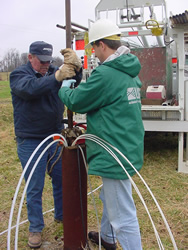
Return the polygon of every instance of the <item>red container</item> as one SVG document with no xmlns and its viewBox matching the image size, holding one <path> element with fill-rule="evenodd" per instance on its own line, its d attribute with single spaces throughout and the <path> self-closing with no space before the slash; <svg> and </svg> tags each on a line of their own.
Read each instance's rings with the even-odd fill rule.
<svg viewBox="0 0 188 250">
<path fill-rule="evenodd" d="M 163 101 L 166 97 L 166 91 L 164 86 L 162 85 L 151 85 L 153 86 L 148 86 L 147 90 L 146 91 L 146 98 L 151 99 L 163 99 Z"/>
</svg>

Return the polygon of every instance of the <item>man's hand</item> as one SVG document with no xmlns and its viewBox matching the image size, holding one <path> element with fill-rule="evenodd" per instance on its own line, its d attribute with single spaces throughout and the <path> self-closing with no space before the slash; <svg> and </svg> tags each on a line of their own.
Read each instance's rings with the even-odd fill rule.
<svg viewBox="0 0 188 250">
<path fill-rule="evenodd" d="M 55 72 L 55 77 L 57 81 L 63 81 L 64 79 L 71 78 L 76 75 L 74 68 L 74 66 L 70 64 L 64 64 L 60 69 Z"/>
<path fill-rule="evenodd" d="M 71 79 L 69 80 L 63 80 L 61 87 L 69 87 L 70 89 L 72 82 L 74 84 L 76 81 L 77 80 Z"/>
<path fill-rule="evenodd" d="M 76 71 L 79 71 L 82 66 L 81 61 L 81 60 L 71 48 L 68 48 L 64 49 L 60 51 L 61 53 L 64 57 L 64 64 L 71 64 L 75 66 Z"/>
</svg>

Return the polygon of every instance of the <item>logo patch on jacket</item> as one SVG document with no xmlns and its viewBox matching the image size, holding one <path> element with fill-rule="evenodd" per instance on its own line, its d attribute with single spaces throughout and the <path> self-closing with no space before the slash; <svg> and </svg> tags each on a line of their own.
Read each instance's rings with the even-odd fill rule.
<svg viewBox="0 0 188 250">
<path fill-rule="evenodd" d="M 141 102 L 140 97 L 140 88 L 133 87 L 131 88 L 127 88 L 127 95 L 129 103 L 130 104 L 136 103 L 139 102 L 139 103 Z"/>
</svg>

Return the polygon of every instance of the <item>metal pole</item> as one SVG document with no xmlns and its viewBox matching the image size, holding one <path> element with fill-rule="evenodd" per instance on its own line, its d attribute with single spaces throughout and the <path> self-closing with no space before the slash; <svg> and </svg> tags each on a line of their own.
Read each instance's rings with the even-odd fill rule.
<svg viewBox="0 0 188 250">
<path fill-rule="evenodd" d="M 62 156 L 62 171 L 63 203 L 63 215 L 64 237 L 64 250 L 80 250 L 85 248 L 87 243 L 87 175 L 81 153 L 80 152 L 77 147 L 70 146 L 64 148 Z M 70 0 L 65 0 L 66 18 L 66 47 L 70 49 L 72 44 L 71 39 L 71 27 Z M 68 128 L 73 130 L 73 112 L 69 110 L 67 111 L 68 121 Z M 83 149 L 85 154 L 85 145 L 82 145 Z"/>
<path fill-rule="evenodd" d="M 67 48 L 71 48 L 72 43 L 71 38 L 71 7 L 70 0 L 65 0 L 65 11 L 66 21 L 65 19 L 66 23 L 66 46 Z M 68 109 L 67 111 L 68 121 L 68 128 L 73 128 L 73 113 L 72 111 Z"/>
<path fill-rule="evenodd" d="M 67 48 L 71 48 L 71 11 L 70 0 L 65 0 L 66 19 L 65 22 L 66 20 L 66 46 Z"/>
<path fill-rule="evenodd" d="M 87 175 L 86 171 L 80 150 L 79 151 L 75 145 L 70 147 L 65 147 L 63 151 L 62 159 L 63 173 L 63 177 L 62 181 L 63 185 L 63 215 L 64 237 L 64 250 L 78 250 L 85 249 L 87 242 Z M 82 148 L 85 154 L 85 145 L 83 145 Z"/>
<path fill-rule="evenodd" d="M 57 24 L 56 27 L 66 30 L 66 26 L 64 26 Z M 79 32 L 79 30 L 71 27 L 71 32 L 75 32 L 73 33 Z"/>
<path fill-rule="evenodd" d="M 85 27 L 76 23 L 72 22 L 71 23 L 72 25 L 78 28 L 82 29 L 86 31 L 88 31 L 88 28 Z"/>
</svg>

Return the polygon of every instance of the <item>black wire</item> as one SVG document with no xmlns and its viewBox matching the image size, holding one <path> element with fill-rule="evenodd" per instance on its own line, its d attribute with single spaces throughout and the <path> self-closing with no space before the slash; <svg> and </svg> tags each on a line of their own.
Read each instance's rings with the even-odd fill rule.
<svg viewBox="0 0 188 250">
<path fill-rule="evenodd" d="M 163 37 L 164 43 L 167 47 L 169 45 L 173 42 L 175 41 L 173 40 L 169 42 L 168 43 L 165 39 L 165 35 L 166 37 L 168 33 L 168 27 L 166 25 L 166 28 L 165 33 Z"/>
<path fill-rule="evenodd" d="M 79 183 L 80 199 L 81 214 L 82 220 L 82 225 L 84 233 L 85 238 L 86 240 L 86 244 L 88 247 L 88 249 L 90 249 L 86 233 L 86 230 L 84 222 L 83 208 L 82 193 L 81 187 L 82 185 L 81 180 L 81 176 L 80 167 L 81 169 L 80 162 L 80 157 L 79 153 L 80 149 L 78 148 L 81 146 L 77 145 L 77 157 L 78 165 L 79 179 Z"/>
<path fill-rule="evenodd" d="M 57 144 L 56 148 L 52 156 L 49 158 L 46 166 L 46 170 L 49 175 L 50 173 L 50 171 L 48 169 L 50 161 L 53 159 L 56 154 L 59 147 L 59 144 Z"/>
<path fill-rule="evenodd" d="M 173 42 L 175 41 L 173 40 L 169 42 L 168 43 L 165 39 L 165 35 L 164 37 L 164 43 L 167 47 L 168 46 Z"/>
<path fill-rule="evenodd" d="M 47 169 L 47 173 L 48 173 L 50 177 L 52 175 L 50 175 L 53 170 L 53 169 L 55 165 L 59 160 L 63 152 L 64 146 L 62 146 L 62 147 L 59 154 L 57 158 L 51 166 L 49 170 L 48 171 L 48 166 L 51 160 L 53 159 L 57 152 L 57 150 L 60 145 L 58 144 L 56 148 L 55 152 L 52 156 L 48 161 L 46 169 Z"/>
</svg>

